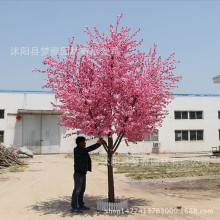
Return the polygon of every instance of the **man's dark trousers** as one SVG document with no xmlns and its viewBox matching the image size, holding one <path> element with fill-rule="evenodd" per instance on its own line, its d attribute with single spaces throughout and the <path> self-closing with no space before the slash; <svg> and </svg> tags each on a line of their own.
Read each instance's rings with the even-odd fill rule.
<svg viewBox="0 0 220 220">
<path fill-rule="evenodd" d="M 77 201 L 79 207 L 83 207 L 84 204 L 83 199 L 84 194 L 86 186 L 86 173 L 84 173 L 74 172 L 73 176 L 74 180 L 74 189 L 72 194 L 72 198 L 71 205 L 73 209 L 76 209 L 77 207 Z"/>
</svg>

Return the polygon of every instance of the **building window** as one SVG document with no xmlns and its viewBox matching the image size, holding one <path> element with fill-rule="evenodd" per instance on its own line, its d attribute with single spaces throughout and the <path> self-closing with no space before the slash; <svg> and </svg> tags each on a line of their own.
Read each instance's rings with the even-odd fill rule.
<svg viewBox="0 0 220 220">
<path fill-rule="evenodd" d="M 190 131 L 190 140 L 196 140 L 196 131 Z"/>
<path fill-rule="evenodd" d="M 149 139 L 146 135 L 146 137 L 144 137 L 144 141 L 158 141 L 159 137 L 158 139 L 158 131 L 152 133 L 149 135 Z"/>
<path fill-rule="evenodd" d="M 219 131 L 219 141 L 220 139 L 220 129 Z"/>
<path fill-rule="evenodd" d="M 190 140 L 203 140 L 203 130 L 190 130 Z"/>
<path fill-rule="evenodd" d="M 191 141 L 196 140 L 203 140 L 203 130 L 176 130 L 175 133 L 175 141 L 187 141 L 189 140 L 189 136 Z"/>
<path fill-rule="evenodd" d="M 4 109 L 0 109 L 0 119 L 4 119 L 4 114 L 5 110 Z"/>
<path fill-rule="evenodd" d="M 188 130 L 178 130 L 176 131 L 175 132 L 175 141 L 188 141 Z"/>
<path fill-rule="evenodd" d="M 188 119 L 188 111 L 175 111 L 175 119 Z"/>
<path fill-rule="evenodd" d="M 203 112 L 201 111 L 176 111 L 174 112 L 175 116 L 175 119 L 189 119 L 187 118 L 192 119 L 203 119 Z"/>
<path fill-rule="evenodd" d="M 203 112 L 201 111 L 196 111 L 196 119 L 203 119 Z"/>
<path fill-rule="evenodd" d="M 191 111 L 189 112 L 190 118 L 191 119 L 202 119 L 203 117 L 203 112 L 201 111 Z"/>
<path fill-rule="evenodd" d="M 181 131 L 175 131 L 175 141 L 181 141 L 182 140 L 181 136 L 182 138 L 181 134 Z"/>
<path fill-rule="evenodd" d="M 179 111 L 175 111 L 175 119 L 181 119 L 181 112 Z"/>
<path fill-rule="evenodd" d="M 218 119 L 220 119 L 220 111 L 218 111 Z"/>
<path fill-rule="evenodd" d="M 203 130 L 198 130 L 196 131 L 197 133 L 197 140 L 203 140 Z"/>
<path fill-rule="evenodd" d="M 3 143 L 4 141 L 4 131 L 0 131 L 0 143 Z"/>
<path fill-rule="evenodd" d="M 182 140 L 184 141 L 188 141 L 188 131 L 183 130 L 182 133 Z"/>
<path fill-rule="evenodd" d="M 188 119 L 188 112 L 186 111 L 182 111 L 184 112 L 181 112 L 182 116 L 182 119 Z"/>
</svg>

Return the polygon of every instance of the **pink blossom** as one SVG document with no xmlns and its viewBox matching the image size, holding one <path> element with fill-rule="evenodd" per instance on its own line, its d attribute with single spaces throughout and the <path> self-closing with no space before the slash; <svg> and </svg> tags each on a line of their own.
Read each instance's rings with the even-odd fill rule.
<svg viewBox="0 0 220 220">
<path fill-rule="evenodd" d="M 75 53 L 72 53 L 73 48 L 74 38 L 69 39 L 68 53 L 65 59 L 55 58 L 49 56 L 44 59 L 43 63 L 49 67 L 45 70 L 34 69 L 34 71 L 39 71 L 47 74 L 47 84 L 42 88 L 50 88 L 54 91 L 59 102 L 53 104 L 55 110 L 63 112 L 60 118 L 59 125 L 65 126 L 69 129 L 81 129 L 81 133 L 100 137 L 106 135 L 110 137 L 114 134 L 118 134 L 123 133 L 123 137 L 133 141 L 139 139 L 143 139 L 146 133 L 152 133 L 156 127 L 161 126 L 163 119 L 168 113 L 166 107 L 174 97 L 171 89 L 178 87 L 174 84 L 181 79 L 181 76 L 175 76 L 173 71 L 176 69 L 175 64 L 179 62 L 174 59 L 174 52 L 163 61 L 161 57 L 156 55 L 156 44 L 150 49 L 148 53 L 140 52 L 137 48 L 144 40 L 137 41 L 133 38 L 140 32 L 140 28 L 132 34 L 130 34 L 131 28 L 125 27 L 119 28 L 119 23 L 123 14 L 119 15 L 115 26 L 110 25 L 110 35 L 100 34 L 96 27 L 93 34 L 86 25 L 85 31 L 89 38 L 86 45 L 77 44 Z M 87 53 L 80 54 L 80 49 L 86 49 Z"/>
</svg>

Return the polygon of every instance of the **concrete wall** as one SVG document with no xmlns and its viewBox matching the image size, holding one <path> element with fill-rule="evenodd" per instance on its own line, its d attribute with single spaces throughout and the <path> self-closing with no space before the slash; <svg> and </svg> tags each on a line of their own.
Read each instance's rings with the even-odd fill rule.
<svg viewBox="0 0 220 220">
<path fill-rule="evenodd" d="M 219 135 L 218 131 L 220 128 L 220 121 L 218 118 L 218 112 L 220 109 L 220 97 L 216 96 L 177 96 L 168 106 L 169 114 L 164 120 L 161 128 L 159 128 L 159 141 L 161 145 L 160 152 L 188 152 L 209 151 L 215 146 L 220 146 Z M 204 130 L 204 140 L 194 141 L 175 141 L 175 130 Z M 174 111 L 203 111 L 203 119 L 174 119 Z M 145 147 L 147 151 L 151 151 L 146 144 L 146 142 L 139 142 L 138 145 L 142 145 L 144 150 Z M 134 144 L 131 144 L 131 147 L 133 147 L 139 151 Z"/>
<path fill-rule="evenodd" d="M 177 95 L 173 101 L 168 105 L 169 114 L 164 120 L 161 128 L 159 128 L 159 134 L 160 152 L 187 152 L 210 151 L 212 147 L 220 145 L 218 129 L 220 129 L 220 119 L 218 119 L 218 112 L 220 109 L 220 96 L 181 96 Z M 0 120 L 0 130 L 5 130 L 5 138 L 4 144 L 7 146 L 21 144 L 22 142 L 22 120 L 16 120 L 16 116 L 19 109 L 46 110 L 52 110 L 52 106 L 50 102 L 56 102 L 53 93 L 36 93 L 26 92 L 10 93 L 0 92 L 0 109 L 5 109 L 5 118 Z M 148 153 L 152 152 L 153 142 L 139 141 L 137 145 L 130 142 L 128 147 L 123 141 L 118 149 L 118 153 Z M 175 141 L 175 130 L 197 130 L 204 130 L 204 140 L 200 141 Z M 64 127 L 60 127 L 60 135 L 59 153 L 72 153 L 75 146 L 75 141 L 76 135 L 66 138 L 64 138 L 67 132 L 72 132 L 70 129 L 69 131 Z M 174 119 L 174 111 L 203 111 L 203 119 L 178 119 L 180 120 Z M 104 148 L 101 147 L 94 152 L 105 153 Z M 95 142 L 96 140 L 87 141 L 87 146 Z"/>
</svg>

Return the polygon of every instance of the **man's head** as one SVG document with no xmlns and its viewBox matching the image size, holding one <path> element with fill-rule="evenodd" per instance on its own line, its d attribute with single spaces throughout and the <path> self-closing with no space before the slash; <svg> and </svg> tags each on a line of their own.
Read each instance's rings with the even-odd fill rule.
<svg viewBox="0 0 220 220">
<path fill-rule="evenodd" d="M 76 138 L 76 142 L 77 146 L 86 147 L 86 138 L 82 136 L 79 136 Z"/>
</svg>

